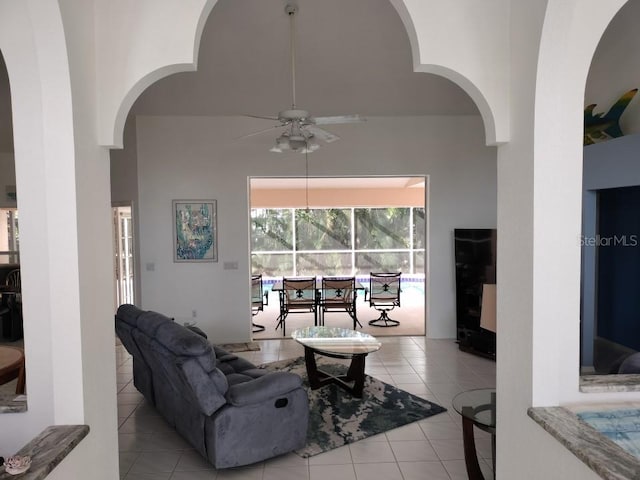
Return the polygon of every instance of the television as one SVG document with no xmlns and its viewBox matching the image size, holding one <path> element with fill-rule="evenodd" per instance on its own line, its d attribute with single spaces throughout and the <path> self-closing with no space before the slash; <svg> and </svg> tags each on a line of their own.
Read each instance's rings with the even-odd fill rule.
<svg viewBox="0 0 640 480">
<path fill-rule="evenodd" d="M 456 293 L 456 307 L 457 339 L 459 347 L 463 350 L 494 358 L 495 354 L 495 332 L 481 326 L 484 285 L 496 285 L 496 257 L 497 235 L 496 229 L 477 229 L 461 228 L 454 230 L 454 242 Z"/>
</svg>

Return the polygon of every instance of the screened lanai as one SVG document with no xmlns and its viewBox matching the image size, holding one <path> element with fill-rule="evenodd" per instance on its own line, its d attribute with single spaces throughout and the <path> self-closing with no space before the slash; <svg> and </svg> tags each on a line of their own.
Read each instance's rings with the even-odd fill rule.
<svg viewBox="0 0 640 480">
<path fill-rule="evenodd" d="M 279 322 L 282 308 L 279 289 L 283 278 L 316 277 L 319 287 L 322 277 L 356 277 L 355 309 L 358 321 L 357 329 L 376 335 L 425 335 L 425 274 L 427 270 L 427 233 L 426 176 L 400 177 L 376 177 L 250 178 L 250 219 L 251 271 L 254 276 L 261 275 L 265 298 L 262 310 L 255 311 L 254 322 L 265 329 L 254 328 L 254 339 L 282 338 L 284 331 Z M 399 304 L 388 314 L 400 324 L 387 328 L 368 324 L 381 313 L 371 307 L 368 296 L 371 272 L 401 273 Z M 314 325 L 315 315 L 310 312 L 302 315 L 289 315 L 286 320 L 286 335 L 296 328 Z M 324 325 L 351 328 L 355 321 L 345 312 L 333 312 L 324 316 Z"/>
</svg>

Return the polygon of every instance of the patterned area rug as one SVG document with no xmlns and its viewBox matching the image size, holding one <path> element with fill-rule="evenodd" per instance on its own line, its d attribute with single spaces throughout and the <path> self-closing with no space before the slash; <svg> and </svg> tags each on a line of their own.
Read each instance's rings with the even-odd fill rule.
<svg viewBox="0 0 640 480">
<path fill-rule="evenodd" d="M 310 410 L 309 426 L 306 446 L 295 452 L 302 457 L 309 457 L 431 416 L 446 411 L 445 408 L 378 380 L 367 375 L 362 399 L 357 399 L 333 383 L 312 391 L 308 385 L 304 357 L 297 358 L 264 364 L 260 368 L 294 372 L 302 377 L 309 396 Z M 316 357 L 318 365 L 324 370 L 332 374 L 347 372 L 347 367 L 325 357 Z"/>
<path fill-rule="evenodd" d="M 259 344 L 256 342 L 242 342 L 240 343 L 234 343 L 217 345 L 221 348 L 225 350 L 230 353 L 234 353 L 248 351 L 261 351 Z"/>
</svg>

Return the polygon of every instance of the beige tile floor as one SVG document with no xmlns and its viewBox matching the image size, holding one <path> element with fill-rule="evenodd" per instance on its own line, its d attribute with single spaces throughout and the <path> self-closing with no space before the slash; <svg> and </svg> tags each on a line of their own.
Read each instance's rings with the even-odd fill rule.
<svg viewBox="0 0 640 480">
<path fill-rule="evenodd" d="M 148 406 L 132 384 L 131 359 L 122 346 L 117 346 L 120 471 L 122 479 L 133 480 L 397 480 L 466 480 L 460 417 L 451 407 L 451 401 L 457 393 L 469 389 L 495 386 L 495 362 L 459 351 L 453 340 L 432 340 L 421 337 L 385 337 L 380 351 L 368 356 L 366 373 L 449 408 L 448 412 L 306 459 L 301 458 L 293 453 L 243 468 L 217 471 L 201 457 Z M 295 357 L 302 354 L 302 348 L 291 339 L 260 341 L 261 351 L 240 354 L 255 364 Z M 490 436 L 476 429 L 477 444 L 482 467 L 487 478 L 491 478 L 491 457 Z"/>
<path fill-rule="evenodd" d="M 356 308 L 357 316 L 362 326 L 356 329 L 377 336 L 416 336 L 425 334 L 425 299 L 424 292 L 416 288 L 405 287 L 401 295 L 401 306 L 393 309 L 389 314 L 390 318 L 398 320 L 400 325 L 392 327 L 369 326 L 368 322 L 379 317 L 379 312 L 369 306 L 369 303 L 364 301 L 364 294 L 360 291 L 357 296 Z M 253 319 L 256 324 L 260 324 L 266 327 L 265 331 L 253 333 L 254 340 L 265 339 L 283 338 L 283 328 L 275 329 L 280 311 L 279 306 L 279 298 L 277 292 L 270 292 L 268 302 L 263 311 L 257 314 Z M 312 313 L 291 313 L 286 320 L 286 331 L 287 337 L 294 329 L 314 325 L 314 317 Z M 353 321 L 346 312 L 330 312 L 325 314 L 325 325 L 353 329 Z"/>
</svg>

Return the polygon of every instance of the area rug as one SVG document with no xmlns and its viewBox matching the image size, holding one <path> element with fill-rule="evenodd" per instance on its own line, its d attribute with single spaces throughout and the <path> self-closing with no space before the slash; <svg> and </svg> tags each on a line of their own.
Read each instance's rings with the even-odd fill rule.
<svg viewBox="0 0 640 480">
<path fill-rule="evenodd" d="M 260 351 L 260 345 L 256 342 L 243 342 L 239 343 L 235 343 L 216 345 L 230 353 L 233 353 L 249 351 Z"/>
<path fill-rule="evenodd" d="M 311 390 L 308 384 L 304 357 L 297 358 L 264 364 L 260 367 L 273 371 L 290 371 L 301 376 L 308 393 L 310 406 L 310 415 L 306 446 L 295 452 L 302 457 L 309 457 L 431 416 L 446 411 L 445 408 L 366 375 L 362 399 L 356 398 L 336 385 L 332 384 L 324 386 L 316 390 Z M 324 357 L 317 358 L 317 363 L 324 370 L 332 374 L 344 373 L 347 369 L 346 365 L 338 364 Z"/>
</svg>

